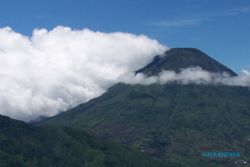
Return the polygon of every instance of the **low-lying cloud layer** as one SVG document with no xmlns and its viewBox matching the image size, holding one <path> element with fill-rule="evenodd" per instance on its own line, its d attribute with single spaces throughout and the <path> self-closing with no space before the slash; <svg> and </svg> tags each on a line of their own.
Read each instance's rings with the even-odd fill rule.
<svg viewBox="0 0 250 167">
<path fill-rule="evenodd" d="M 121 82 L 123 82 L 127 84 L 141 84 L 145 85 L 156 84 L 166 84 L 170 83 L 187 84 L 191 84 L 218 85 L 237 86 L 249 87 L 250 85 L 250 72 L 243 70 L 242 71 L 240 75 L 233 77 L 226 73 L 214 73 L 206 71 L 199 67 L 191 67 L 189 68 L 184 69 L 179 73 L 177 73 L 173 71 L 163 71 L 157 76 L 153 76 L 147 77 L 146 75 L 142 74 L 137 74 L 136 76 L 133 74 L 126 74 L 120 77 Z"/>
<path fill-rule="evenodd" d="M 40 116 L 51 116 L 75 106 L 80 103 L 85 102 L 105 92 L 109 87 L 117 82 L 120 75 L 132 72 L 149 63 L 154 56 L 165 51 L 166 47 L 151 39 L 143 35 L 137 35 L 119 32 L 111 33 L 94 32 L 88 29 L 78 30 L 73 30 L 67 27 L 63 27 L 59 26 L 49 31 L 45 29 L 36 29 L 30 38 L 14 31 L 10 28 L 0 28 L 0 114 L 6 115 L 14 118 L 29 121 L 37 118 Z"/>
</svg>

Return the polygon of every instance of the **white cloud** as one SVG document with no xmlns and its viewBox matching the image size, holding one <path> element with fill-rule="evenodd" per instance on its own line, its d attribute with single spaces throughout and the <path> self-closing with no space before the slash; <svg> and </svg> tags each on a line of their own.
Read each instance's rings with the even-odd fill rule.
<svg viewBox="0 0 250 167">
<path fill-rule="evenodd" d="M 119 81 L 120 76 L 134 71 L 149 63 L 154 56 L 161 53 L 166 50 L 166 47 L 151 39 L 143 35 L 137 35 L 119 32 L 111 33 L 94 32 L 88 29 L 78 30 L 72 30 L 71 28 L 59 26 L 50 31 L 45 29 L 36 29 L 31 37 L 25 36 L 14 31 L 8 27 L 0 29 L 0 114 L 6 115 L 14 118 L 29 121 L 40 116 L 51 116 L 93 98 L 98 96 L 104 92 L 112 85 Z"/>
<path fill-rule="evenodd" d="M 250 12 L 250 6 L 245 6 L 243 7 L 233 8 L 223 13 L 223 15 L 228 16 L 233 16 L 241 14 L 248 13 Z"/>
<path fill-rule="evenodd" d="M 250 72 L 246 70 L 242 70 L 241 74 L 233 77 L 226 73 L 214 73 L 206 71 L 199 67 L 192 67 L 184 69 L 179 73 L 177 73 L 173 71 L 163 71 L 157 76 L 153 76 L 147 77 L 146 75 L 142 74 L 137 74 L 136 76 L 132 74 L 126 74 L 122 76 L 121 76 L 120 80 L 125 83 L 128 84 L 141 84 L 145 85 L 156 84 L 166 84 L 176 82 L 174 83 L 183 84 L 202 84 L 206 85 L 211 84 L 213 85 L 218 84 L 230 86 L 237 86 L 250 87 Z"/>
</svg>

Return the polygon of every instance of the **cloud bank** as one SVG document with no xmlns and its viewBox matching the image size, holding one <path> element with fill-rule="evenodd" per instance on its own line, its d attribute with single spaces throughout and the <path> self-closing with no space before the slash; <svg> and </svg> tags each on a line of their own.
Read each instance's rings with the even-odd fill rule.
<svg viewBox="0 0 250 167">
<path fill-rule="evenodd" d="M 111 33 L 94 32 L 88 29 L 74 30 L 68 27 L 59 26 L 51 30 L 41 29 L 35 29 L 31 37 L 28 37 L 14 31 L 8 27 L 0 29 L 0 114 L 6 115 L 19 120 L 30 121 L 42 116 L 52 116 L 100 95 L 104 92 L 112 85 L 118 82 L 121 75 L 135 71 L 150 62 L 154 55 L 164 52 L 167 48 L 156 41 L 145 36 L 119 32 Z"/>
<path fill-rule="evenodd" d="M 227 72 L 221 73 L 214 73 L 204 70 L 200 67 L 191 67 L 189 68 L 184 69 L 179 73 L 177 73 L 173 71 L 164 71 L 164 70 L 157 76 L 153 76 L 147 77 L 146 75 L 142 74 L 136 74 L 138 75 L 130 74 L 126 74 L 120 77 L 121 82 L 128 84 L 140 84 L 144 85 L 157 84 L 166 84 L 170 83 L 187 84 L 191 84 L 218 85 L 237 86 L 250 87 L 250 73 L 246 70 L 242 70 L 241 74 L 237 76 L 233 77 L 226 73 Z"/>
</svg>

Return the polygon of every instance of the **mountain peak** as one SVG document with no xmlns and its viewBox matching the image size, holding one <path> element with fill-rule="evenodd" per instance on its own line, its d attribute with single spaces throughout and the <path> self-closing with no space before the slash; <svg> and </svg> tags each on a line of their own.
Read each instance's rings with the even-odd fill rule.
<svg viewBox="0 0 250 167">
<path fill-rule="evenodd" d="M 179 72 L 183 69 L 191 67 L 196 67 L 198 66 L 202 68 L 202 69 L 210 72 L 219 73 L 225 72 L 232 76 L 236 76 L 237 74 L 227 67 L 210 57 L 206 54 L 198 49 L 194 48 L 173 48 L 169 50 L 168 50 L 162 55 L 155 56 L 151 63 L 150 63 L 141 69 L 140 69 L 135 73 L 143 73 L 150 76 L 152 75 L 156 75 L 163 70 L 169 70 L 177 72 Z"/>
</svg>

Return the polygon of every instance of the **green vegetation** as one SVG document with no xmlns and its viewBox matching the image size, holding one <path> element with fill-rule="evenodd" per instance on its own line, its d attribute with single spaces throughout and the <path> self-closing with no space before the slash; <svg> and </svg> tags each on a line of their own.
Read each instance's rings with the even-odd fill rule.
<svg viewBox="0 0 250 167">
<path fill-rule="evenodd" d="M 28 125 L 20 121 L 16 121 L 6 117 L 0 116 L 0 166 L 3 167 L 73 167 L 133 167 L 142 166 L 149 167 L 153 166 L 162 167 L 161 163 L 133 150 L 125 148 L 117 144 L 106 143 L 99 139 L 94 138 L 78 130 L 70 128 L 42 127 L 36 127 Z"/>
<path fill-rule="evenodd" d="M 44 121 L 43 124 L 48 124 L 81 128 L 86 130 L 90 133 L 108 140 L 112 140 L 129 146 L 137 149 L 159 159 L 173 162 L 192 166 L 200 164 L 204 165 L 214 161 L 221 166 L 228 166 L 236 161 L 236 159 L 222 159 L 210 161 L 201 157 L 202 151 L 237 151 L 241 152 L 241 159 L 249 161 L 250 154 L 249 150 L 250 146 L 250 92 L 248 88 L 240 87 L 197 85 L 179 85 L 175 84 L 169 85 L 152 85 L 148 86 L 117 84 L 110 89 L 107 93 L 87 103 L 80 105 L 74 109 Z"/>
</svg>

